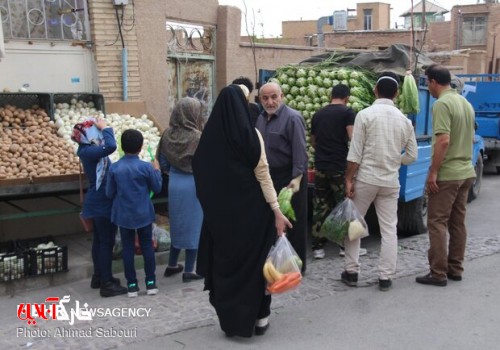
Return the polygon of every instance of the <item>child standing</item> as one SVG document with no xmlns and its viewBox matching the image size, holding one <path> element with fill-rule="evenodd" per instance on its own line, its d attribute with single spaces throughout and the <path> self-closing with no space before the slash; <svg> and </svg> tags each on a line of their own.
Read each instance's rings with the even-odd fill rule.
<svg viewBox="0 0 500 350">
<path fill-rule="evenodd" d="M 154 295 L 158 293 L 155 274 L 155 259 L 152 241 L 152 224 L 155 220 L 154 208 L 150 198 L 150 191 L 157 193 L 161 191 L 162 181 L 159 164 L 156 160 L 152 164 L 140 160 L 138 156 L 142 148 L 143 142 L 143 135 L 137 130 L 128 129 L 124 131 L 121 137 L 121 143 L 122 149 L 125 154 L 120 160 L 111 165 L 108 176 L 108 185 L 106 189 L 106 195 L 113 200 L 111 215 L 111 221 L 119 227 L 123 246 L 123 261 L 129 297 L 136 297 L 139 290 L 134 261 L 134 245 L 136 230 L 138 235 L 144 263 L 146 289 L 148 295 Z"/>
</svg>

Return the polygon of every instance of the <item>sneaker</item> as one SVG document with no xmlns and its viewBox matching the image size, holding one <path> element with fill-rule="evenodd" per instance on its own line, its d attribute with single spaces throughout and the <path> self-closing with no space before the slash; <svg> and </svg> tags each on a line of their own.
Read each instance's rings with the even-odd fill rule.
<svg viewBox="0 0 500 350">
<path fill-rule="evenodd" d="M 379 290 L 382 291 L 388 291 L 392 285 L 392 280 L 388 279 L 383 280 L 379 279 Z"/>
<path fill-rule="evenodd" d="M 128 297 L 137 297 L 138 295 L 139 288 L 137 284 L 138 283 L 129 283 L 128 286 Z"/>
<path fill-rule="evenodd" d="M 341 281 L 347 285 L 352 287 L 356 287 L 357 285 L 358 277 L 358 273 L 350 273 L 346 271 L 343 271 L 341 275 Z"/>
<path fill-rule="evenodd" d="M 155 281 L 147 281 L 146 283 L 147 295 L 155 295 L 157 294 L 159 290 L 156 285 Z"/>
<path fill-rule="evenodd" d="M 416 277 L 416 282 L 421 284 L 438 286 L 443 287 L 447 285 L 447 280 L 446 278 L 442 279 L 439 279 L 433 276 L 432 273 L 428 273 L 428 274 L 424 276 Z"/>
<path fill-rule="evenodd" d="M 184 267 L 182 264 L 177 264 L 177 266 L 173 267 L 167 266 L 165 270 L 164 275 L 165 277 L 169 277 L 178 273 L 182 272 Z"/>
<path fill-rule="evenodd" d="M 128 289 L 115 282 L 111 280 L 103 284 L 100 288 L 100 295 L 103 297 L 111 297 L 126 294 Z"/>
<path fill-rule="evenodd" d="M 323 259 L 325 257 L 325 253 L 324 249 L 315 249 L 317 250 L 313 250 L 313 255 L 314 259 Z"/>
<path fill-rule="evenodd" d="M 359 256 L 363 256 L 367 254 L 367 249 L 363 248 L 360 248 L 359 252 Z M 339 252 L 339 256 L 344 257 L 345 255 L 345 250 L 343 249 L 342 248 Z"/>
</svg>

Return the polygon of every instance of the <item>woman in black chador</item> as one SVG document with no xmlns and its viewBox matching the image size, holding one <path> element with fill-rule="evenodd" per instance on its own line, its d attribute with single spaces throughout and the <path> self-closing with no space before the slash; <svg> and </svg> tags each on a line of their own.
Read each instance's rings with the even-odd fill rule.
<svg viewBox="0 0 500 350">
<path fill-rule="evenodd" d="M 277 236 L 282 234 L 291 224 L 281 213 L 274 188 L 270 176 L 261 136 L 251 124 L 247 101 L 242 89 L 237 85 L 229 85 L 220 92 L 202 135 L 192 163 L 197 193 L 204 213 L 204 219 L 199 247 L 197 273 L 205 277 L 205 289 L 210 291 L 210 301 L 216 310 L 222 330 L 229 336 L 238 336 L 249 337 L 254 334 L 261 335 L 269 328 L 268 317 L 270 313 L 271 295 L 265 295 L 266 283 L 263 276 L 263 268 L 267 255 Z"/>
</svg>

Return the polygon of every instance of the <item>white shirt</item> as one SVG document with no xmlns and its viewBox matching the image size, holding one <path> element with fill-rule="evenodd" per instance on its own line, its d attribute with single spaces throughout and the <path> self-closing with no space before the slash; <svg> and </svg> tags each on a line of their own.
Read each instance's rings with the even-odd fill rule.
<svg viewBox="0 0 500 350">
<path fill-rule="evenodd" d="M 398 177 L 401 164 L 409 164 L 417 159 L 417 144 L 414 129 L 410 121 L 394 104 L 392 100 L 381 98 L 375 101 L 373 105 L 359 112 L 356 117 L 353 130 L 353 134 L 347 160 L 359 164 L 356 179 L 369 184 L 385 187 L 400 187 Z"/>
</svg>

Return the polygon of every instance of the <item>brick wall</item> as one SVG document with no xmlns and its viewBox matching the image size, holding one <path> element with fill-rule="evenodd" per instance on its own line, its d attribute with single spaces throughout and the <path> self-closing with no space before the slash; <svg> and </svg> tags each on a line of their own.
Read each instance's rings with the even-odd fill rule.
<svg viewBox="0 0 500 350">
<path fill-rule="evenodd" d="M 332 48 L 366 49 L 372 49 L 385 48 L 395 44 L 404 44 L 409 45 L 410 36 L 408 30 L 392 30 L 388 31 L 354 31 L 327 33 L 325 35 L 325 47 Z M 417 30 L 415 36 L 417 40 L 423 40 L 423 32 Z"/>
<path fill-rule="evenodd" d="M 452 49 L 450 41 L 450 30 L 451 22 L 433 22 L 429 24 L 428 41 L 427 39 L 428 45 L 428 51 L 446 51 Z"/>
<path fill-rule="evenodd" d="M 119 36 L 119 28 L 117 22 L 115 10 L 110 0 L 89 0 L 89 9 L 92 32 L 92 40 L 94 43 L 94 48 L 98 82 L 100 91 L 104 96 L 106 100 L 123 100 L 122 71 L 122 45 Z M 128 81 L 128 96 L 129 100 L 139 100 L 142 98 L 141 93 L 141 82 L 139 69 L 138 46 L 136 33 L 135 29 L 132 25 L 132 8 L 130 4 L 124 8 L 123 35 L 125 46 L 128 52 L 128 69 L 127 73 Z M 121 8 L 118 13 L 121 17 Z"/>
</svg>

